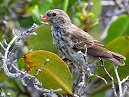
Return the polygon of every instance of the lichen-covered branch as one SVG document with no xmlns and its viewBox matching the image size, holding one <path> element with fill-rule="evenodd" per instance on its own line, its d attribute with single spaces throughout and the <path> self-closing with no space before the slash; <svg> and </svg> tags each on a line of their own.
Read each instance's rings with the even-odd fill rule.
<svg viewBox="0 0 129 97">
<path fill-rule="evenodd" d="M 34 25 L 27 30 L 23 32 L 21 32 L 18 34 L 17 34 L 13 31 L 14 36 L 12 40 L 11 40 L 8 44 L 4 38 L 4 42 L 2 44 L 0 41 L 0 46 L 1 46 L 3 51 L 4 51 L 3 55 L 1 51 L 0 53 L 0 57 L 2 61 L 2 67 L 1 65 L 0 69 L 3 69 L 5 73 L 8 77 L 15 78 L 19 78 L 23 84 L 23 85 L 28 86 L 30 85 L 30 82 L 32 86 L 33 84 L 33 87 L 41 92 L 48 93 L 52 93 L 57 91 L 61 91 L 61 89 L 53 90 L 54 89 L 49 90 L 42 87 L 42 85 L 38 80 L 36 77 L 37 76 L 33 76 L 29 74 L 25 71 L 20 70 L 17 66 L 18 64 L 17 60 L 14 56 L 15 50 L 20 40 L 28 37 L 31 35 L 35 35 L 37 34 L 32 31 L 39 26 L 35 25 L 37 24 L 32 24 Z M 43 67 L 41 68 L 40 68 L 36 75 L 38 75 Z M 46 61 L 44 64 L 45 64 L 49 61 L 47 58 Z M 13 57 L 15 58 L 12 58 Z"/>
</svg>

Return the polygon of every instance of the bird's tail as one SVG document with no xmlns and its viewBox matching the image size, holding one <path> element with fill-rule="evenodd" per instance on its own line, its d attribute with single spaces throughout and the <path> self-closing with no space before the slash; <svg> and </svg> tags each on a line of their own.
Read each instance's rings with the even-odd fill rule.
<svg viewBox="0 0 129 97">
<path fill-rule="evenodd" d="M 125 58 L 124 56 L 117 53 L 111 52 L 113 57 L 114 58 L 110 58 L 109 60 L 114 63 L 119 65 L 124 66 L 125 65 L 124 60 L 126 60 L 126 56 Z"/>
</svg>

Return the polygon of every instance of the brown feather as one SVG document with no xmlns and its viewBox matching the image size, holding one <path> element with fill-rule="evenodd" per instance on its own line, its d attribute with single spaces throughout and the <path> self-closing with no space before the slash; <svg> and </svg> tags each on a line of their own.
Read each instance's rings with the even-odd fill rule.
<svg viewBox="0 0 129 97">
<path fill-rule="evenodd" d="M 72 40 L 73 44 L 73 46 L 81 49 L 86 49 L 86 46 L 88 48 L 93 46 L 94 44 L 93 37 L 91 37 L 88 33 L 83 31 L 83 30 L 72 24 L 71 26 L 74 26 L 72 27 L 76 29 L 72 29 L 71 32 L 71 38 L 70 39 Z"/>
<path fill-rule="evenodd" d="M 116 64 L 123 65 L 121 66 L 125 65 L 124 60 L 125 60 L 127 59 L 123 56 L 117 53 L 113 52 L 111 52 L 113 57 L 114 58 L 108 59 L 111 61 Z"/>
<path fill-rule="evenodd" d="M 95 58 L 107 59 L 116 64 L 123 65 L 124 65 L 124 63 L 125 57 L 121 55 L 110 51 L 106 49 L 104 45 L 103 45 L 97 40 L 91 36 L 86 32 L 85 32 L 79 28 L 78 29 L 75 25 L 74 28 L 76 28 L 72 30 L 74 30 L 72 36 L 71 34 L 71 39 L 73 43 L 73 49 L 77 51 L 82 51 L 84 54 L 87 47 L 87 54 Z"/>
</svg>

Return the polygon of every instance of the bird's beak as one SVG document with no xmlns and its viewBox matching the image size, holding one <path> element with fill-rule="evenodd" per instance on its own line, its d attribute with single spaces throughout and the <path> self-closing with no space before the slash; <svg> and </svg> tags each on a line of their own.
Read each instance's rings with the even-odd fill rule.
<svg viewBox="0 0 129 97">
<path fill-rule="evenodd" d="M 41 15 L 40 17 L 41 21 L 49 21 L 49 17 L 45 15 Z"/>
</svg>

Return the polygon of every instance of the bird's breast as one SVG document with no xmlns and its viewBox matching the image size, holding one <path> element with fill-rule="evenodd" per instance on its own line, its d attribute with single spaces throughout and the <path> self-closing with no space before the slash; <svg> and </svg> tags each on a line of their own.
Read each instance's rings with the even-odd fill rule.
<svg viewBox="0 0 129 97">
<path fill-rule="evenodd" d="M 53 42 L 59 50 L 64 47 L 65 47 L 66 43 L 67 45 L 67 40 L 64 34 L 65 33 L 63 29 L 62 28 L 58 28 L 57 26 L 57 28 L 53 27 L 50 29 L 52 30 Z"/>
</svg>

